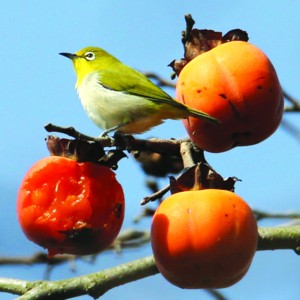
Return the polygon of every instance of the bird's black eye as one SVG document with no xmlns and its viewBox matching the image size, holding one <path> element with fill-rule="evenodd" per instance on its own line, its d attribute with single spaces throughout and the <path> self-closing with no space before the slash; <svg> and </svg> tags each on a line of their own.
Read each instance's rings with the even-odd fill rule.
<svg viewBox="0 0 300 300">
<path fill-rule="evenodd" d="M 96 57 L 94 53 L 92 52 L 86 52 L 84 56 L 86 60 L 90 61 L 95 59 Z"/>
</svg>

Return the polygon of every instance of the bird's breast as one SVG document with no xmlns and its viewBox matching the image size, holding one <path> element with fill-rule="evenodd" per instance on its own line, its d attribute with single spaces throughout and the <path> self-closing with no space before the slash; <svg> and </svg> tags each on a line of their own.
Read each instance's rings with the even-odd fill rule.
<svg viewBox="0 0 300 300">
<path fill-rule="evenodd" d="M 119 91 L 115 91 L 107 88 L 101 84 L 101 79 L 96 72 L 87 75 L 81 82 L 79 86 L 77 83 L 76 87 L 82 104 L 86 112 L 96 125 L 106 130 L 123 123 L 139 121 L 144 118 L 146 118 L 154 113 L 155 107 L 153 107 L 153 102 L 142 97 L 127 94 Z"/>
</svg>

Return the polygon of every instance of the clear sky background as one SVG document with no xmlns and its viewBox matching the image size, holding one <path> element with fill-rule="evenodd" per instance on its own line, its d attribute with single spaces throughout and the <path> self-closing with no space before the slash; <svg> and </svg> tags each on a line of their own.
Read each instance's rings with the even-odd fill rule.
<svg viewBox="0 0 300 300">
<path fill-rule="evenodd" d="M 74 89 L 75 77 L 70 61 L 58 55 L 59 52 L 73 52 L 90 45 L 102 47 L 116 56 L 125 63 L 142 71 L 153 71 L 168 79 L 172 70 L 166 66 L 174 59 L 182 57 L 181 30 L 185 28 L 184 14 L 191 13 L 196 22 L 196 27 L 226 32 L 231 29 L 240 28 L 247 31 L 250 37 L 250 42 L 261 48 L 273 62 L 283 87 L 291 94 L 300 99 L 300 64 L 299 55 L 300 1 L 283 1 L 266 0 L 228 1 L 205 0 L 199 1 L 144 0 L 108 1 L 6 1 L 1 4 L 0 91 L 0 127 L 0 188 L 2 192 L 0 207 L 0 255 L 30 255 L 42 249 L 26 239 L 20 229 L 16 218 L 15 205 L 18 187 L 25 173 L 34 162 L 48 155 L 44 140 L 47 134 L 43 128 L 44 123 L 50 122 L 64 126 L 71 125 L 88 135 L 97 135 L 101 132 L 86 116 Z M 243 197 L 253 208 L 272 212 L 300 210 L 299 186 L 300 172 L 299 154 L 300 142 L 281 127 L 272 137 L 258 145 L 236 149 L 222 154 L 207 154 L 207 158 L 214 168 L 224 176 L 236 176 L 244 181 L 237 183 L 236 192 Z M 222 291 L 229 299 L 276 299 L 295 300 L 300 298 L 300 283 L 299 279 L 300 259 L 293 251 L 257 252 L 247 276 L 239 283 Z M 199 290 L 181 290 L 166 282 L 159 274 L 115 289 L 104 295 L 102 299 L 211 299 L 206 292 Z M 144 187 L 145 177 L 140 168 L 132 159 L 123 159 L 117 172 L 117 177 L 125 191 L 127 206 L 124 228 L 135 227 L 139 229 L 149 229 L 150 220 L 144 220 L 138 225 L 133 225 L 132 220 L 140 211 L 139 201 L 150 192 Z M 149 245 L 137 250 L 124 251 L 120 256 L 113 253 L 100 255 L 95 264 L 80 261 L 76 265 L 76 273 L 72 273 L 70 265 L 66 264 L 53 270 L 51 279 L 62 279 L 103 269 L 152 254 Z M 42 279 L 45 273 L 45 266 L 9 267 L 0 266 L 0 276 L 34 280 Z M 186 134 L 180 121 L 169 121 L 140 137 L 146 138 L 156 136 L 163 138 L 183 138 Z M 299 127 L 299 114 L 284 115 L 285 120 Z M 1 294 L 0 299 L 15 299 L 13 295 Z M 259 225 L 276 225 L 280 222 L 265 221 Z"/>
</svg>

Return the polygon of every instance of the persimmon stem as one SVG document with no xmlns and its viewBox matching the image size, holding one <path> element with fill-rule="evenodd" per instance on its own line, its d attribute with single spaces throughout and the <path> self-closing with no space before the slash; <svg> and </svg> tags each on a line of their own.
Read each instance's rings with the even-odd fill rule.
<svg viewBox="0 0 300 300">
<path fill-rule="evenodd" d="M 195 23 L 194 19 L 192 18 L 191 14 L 186 14 L 185 17 L 186 25 L 186 27 L 185 31 L 182 32 L 182 43 L 185 50 L 185 44 L 189 41 L 190 37 L 191 30 L 192 30 Z"/>
</svg>

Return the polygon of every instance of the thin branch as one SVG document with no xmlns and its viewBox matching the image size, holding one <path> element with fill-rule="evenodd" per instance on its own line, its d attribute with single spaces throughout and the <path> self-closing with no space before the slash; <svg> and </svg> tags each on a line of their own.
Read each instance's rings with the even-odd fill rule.
<svg viewBox="0 0 300 300">
<path fill-rule="evenodd" d="M 288 106 L 284 108 L 284 112 L 288 113 L 293 112 L 300 112 L 300 102 L 297 106 L 291 105 L 293 106 Z"/>
<path fill-rule="evenodd" d="M 0 265 L 25 265 L 46 264 L 52 266 L 58 265 L 66 262 L 74 260 L 76 258 L 81 258 L 81 256 L 67 255 L 60 255 L 50 258 L 49 258 L 47 254 L 43 252 L 40 252 L 28 257 L 27 256 L 11 257 L 0 257 Z M 131 228 L 122 231 L 113 243 L 106 249 L 102 252 L 110 251 L 114 250 L 120 252 L 126 249 L 137 248 L 149 243 L 150 239 L 150 232 L 137 230 Z M 92 256 L 95 256 L 103 252 L 96 254 Z"/>
<path fill-rule="evenodd" d="M 160 87 L 166 87 L 175 88 L 177 84 L 170 80 L 167 80 L 161 77 L 157 74 L 153 72 L 144 72 L 144 75 L 150 79 L 153 79 L 151 80 L 155 81 L 156 85 Z"/>
<path fill-rule="evenodd" d="M 298 128 L 293 124 L 291 122 L 284 119 L 281 122 L 281 126 L 289 133 L 300 141 L 300 128 Z"/>
<path fill-rule="evenodd" d="M 290 107 L 286 107 L 285 110 L 287 112 L 291 112 L 300 111 L 300 102 L 285 91 L 283 89 L 283 94 L 285 99 L 292 104 Z"/>
<path fill-rule="evenodd" d="M 135 249 L 144 245 L 150 242 L 150 233 L 151 232 L 132 229 L 127 229 L 122 232 L 117 238 L 111 246 L 105 250 L 116 250 L 121 253 L 124 249 L 129 249 L 133 248 Z"/>
<path fill-rule="evenodd" d="M 144 72 L 144 75 L 148 77 L 150 79 L 154 80 L 157 86 L 162 87 L 169 87 L 175 89 L 177 84 L 170 80 L 167 80 L 163 78 L 157 74 L 153 72 Z"/>
<path fill-rule="evenodd" d="M 227 298 L 219 291 L 215 289 L 206 289 L 207 292 L 217 300 L 226 300 Z"/>
<path fill-rule="evenodd" d="M 141 201 L 141 205 L 144 205 L 148 203 L 149 202 L 151 202 L 162 198 L 170 189 L 170 185 L 168 185 L 158 191 L 149 196 L 144 197 Z"/>
<path fill-rule="evenodd" d="M 31 265 L 40 264 L 57 265 L 65 262 L 70 259 L 73 259 L 73 256 L 65 255 L 61 255 L 56 257 L 50 258 L 49 258 L 47 254 L 43 252 L 38 252 L 28 257 L 26 256 L 0 257 L 0 265 Z"/>
<path fill-rule="evenodd" d="M 266 212 L 257 210 L 253 210 L 253 212 L 255 215 L 257 220 L 259 220 L 267 218 L 278 219 L 300 219 L 300 213 L 298 212 L 294 212 L 276 213 Z"/>
</svg>

